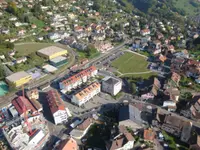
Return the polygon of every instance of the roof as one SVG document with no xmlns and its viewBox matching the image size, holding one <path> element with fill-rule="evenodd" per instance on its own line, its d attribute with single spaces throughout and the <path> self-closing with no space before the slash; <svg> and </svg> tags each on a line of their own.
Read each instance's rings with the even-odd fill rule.
<svg viewBox="0 0 200 150">
<path fill-rule="evenodd" d="M 51 65 L 48 64 L 42 67 L 45 71 L 50 72 L 54 72 L 58 69 L 57 68 Z"/>
<path fill-rule="evenodd" d="M 30 98 L 32 97 L 32 94 L 38 95 L 39 93 L 37 88 L 34 88 L 34 89 L 27 91 L 26 92 L 27 97 Z"/>
<path fill-rule="evenodd" d="M 58 111 L 61 110 L 65 110 L 65 107 L 60 97 L 59 93 L 55 90 L 51 90 L 47 92 L 47 98 L 52 115 L 53 114 Z"/>
<path fill-rule="evenodd" d="M 119 81 L 119 79 L 109 76 L 110 77 L 105 77 L 103 80 L 103 82 L 108 84 L 113 85 L 117 84 Z"/>
<path fill-rule="evenodd" d="M 90 95 L 90 93 L 91 93 L 97 89 L 100 88 L 100 83 L 96 82 L 93 83 L 82 90 L 74 95 L 78 100 L 82 100 L 86 97 Z"/>
<path fill-rule="evenodd" d="M 67 60 L 67 58 L 63 56 L 59 56 L 50 60 L 51 62 L 56 63 L 60 62 L 64 60 Z"/>
<path fill-rule="evenodd" d="M 45 48 L 44 48 L 37 51 L 37 52 L 45 55 L 50 56 L 56 53 L 63 52 L 61 51 L 66 51 L 67 53 L 67 50 L 65 50 L 59 47 L 54 46 L 50 46 Z"/>
<path fill-rule="evenodd" d="M 20 96 L 12 100 L 12 103 L 20 115 L 24 113 L 25 111 L 24 111 L 26 108 L 26 111 L 30 110 L 33 112 L 37 110 L 33 107 L 33 106 L 29 101 L 29 100 L 24 97 Z"/>
<path fill-rule="evenodd" d="M 31 103 L 37 111 L 40 111 L 42 109 L 42 105 L 36 100 L 35 99 L 31 99 L 30 101 Z"/>
<path fill-rule="evenodd" d="M 145 129 L 144 132 L 144 139 L 146 140 L 153 141 L 155 138 L 155 132 L 151 129 Z"/>
<path fill-rule="evenodd" d="M 66 139 L 60 142 L 60 143 L 56 148 L 56 150 L 78 150 L 78 146 L 76 141 L 72 138 L 68 138 L 70 139 Z"/>
<path fill-rule="evenodd" d="M 28 76 L 30 76 L 27 72 L 23 71 L 18 72 L 14 73 L 9 76 L 8 76 L 5 78 L 11 82 L 15 82 L 22 78 L 24 78 Z"/>
<path fill-rule="evenodd" d="M 89 67 L 82 71 L 68 78 L 67 79 L 62 81 L 61 83 L 65 84 L 65 86 L 67 86 L 74 83 L 82 78 L 82 77 L 87 76 L 88 76 L 93 72 L 97 70 L 95 66 L 90 66 L 92 67 Z"/>
<path fill-rule="evenodd" d="M 181 76 L 180 75 L 174 72 L 173 71 L 171 78 L 174 82 L 178 84 L 179 80 L 180 82 Z"/>
<path fill-rule="evenodd" d="M 77 129 L 81 130 L 85 130 L 87 127 L 88 129 L 88 127 L 92 122 L 93 124 L 93 119 L 91 118 L 87 118 L 87 119 L 82 122 L 82 123 L 77 126 Z"/>
<path fill-rule="evenodd" d="M 182 128 L 183 124 L 183 121 L 178 118 L 177 117 L 168 115 L 169 116 L 166 116 L 164 121 L 165 123 L 173 126 L 178 128 Z"/>
</svg>

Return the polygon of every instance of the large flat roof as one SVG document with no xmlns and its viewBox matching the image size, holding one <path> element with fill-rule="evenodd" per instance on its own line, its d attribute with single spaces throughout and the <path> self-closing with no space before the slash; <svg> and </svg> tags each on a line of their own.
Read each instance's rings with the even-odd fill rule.
<svg viewBox="0 0 200 150">
<path fill-rule="evenodd" d="M 25 77 L 30 76 L 27 72 L 23 71 L 18 72 L 14 73 L 11 75 L 6 77 L 6 79 L 12 82 L 14 82 L 20 79 Z"/>
<path fill-rule="evenodd" d="M 60 62 L 64 60 L 67 60 L 67 58 L 63 56 L 60 56 L 56 57 L 50 60 L 51 62 L 56 63 Z"/>
<path fill-rule="evenodd" d="M 54 46 L 50 46 L 45 48 L 44 48 L 37 51 L 38 52 L 45 55 L 50 56 L 54 54 L 59 52 L 66 51 L 66 52 L 68 51 L 59 47 Z"/>
</svg>

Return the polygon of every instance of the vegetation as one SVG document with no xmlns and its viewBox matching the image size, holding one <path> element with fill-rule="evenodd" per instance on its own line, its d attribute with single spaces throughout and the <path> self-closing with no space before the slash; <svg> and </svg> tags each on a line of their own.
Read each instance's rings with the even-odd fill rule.
<svg viewBox="0 0 200 150">
<path fill-rule="evenodd" d="M 149 71 L 147 68 L 148 62 L 145 60 L 146 59 L 138 55 L 128 52 L 126 52 L 126 53 L 114 61 L 112 62 L 112 66 L 118 69 L 119 72 L 124 73 L 133 73 Z"/>
<path fill-rule="evenodd" d="M 100 54 L 97 50 L 93 45 L 89 45 L 87 49 L 83 51 L 81 51 L 77 50 L 78 55 L 79 53 L 79 58 L 81 59 L 86 58 L 91 59 L 100 55 Z"/>
<path fill-rule="evenodd" d="M 0 80 L 2 80 L 5 76 L 5 72 L 2 64 L 0 64 Z"/>
</svg>

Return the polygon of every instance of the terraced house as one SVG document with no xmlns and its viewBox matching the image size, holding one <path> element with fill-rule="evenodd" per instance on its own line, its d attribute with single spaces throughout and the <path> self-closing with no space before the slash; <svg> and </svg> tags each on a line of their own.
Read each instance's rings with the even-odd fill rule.
<svg viewBox="0 0 200 150">
<path fill-rule="evenodd" d="M 70 77 L 65 80 L 61 81 L 59 84 L 59 86 L 61 90 L 65 90 L 65 92 L 70 91 L 73 89 L 77 88 L 77 86 L 81 85 L 83 83 L 87 82 L 89 78 L 96 76 L 98 71 L 97 70 L 95 66 L 92 66 L 88 68 Z"/>
</svg>

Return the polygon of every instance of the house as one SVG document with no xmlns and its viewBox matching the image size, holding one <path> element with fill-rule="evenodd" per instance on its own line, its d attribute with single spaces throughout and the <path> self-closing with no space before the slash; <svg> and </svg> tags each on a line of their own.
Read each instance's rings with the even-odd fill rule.
<svg viewBox="0 0 200 150">
<path fill-rule="evenodd" d="M 181 136 L 181 141 L 186 143 L 190 140 L 192 128 L 192 122 L 184 122 L 183 125 Z"/>
<path fill-rule="evenodd" d="M 95 82 L 91 84 L 79 92 L 78 92 L 72 96 L 71 102 L 79 106 L 83 105 L 95 96 L 100 93 L 101 87 L 100 83 L 96 82 Z"/>
<path fill-rule="evenodd" d="M 179 101 L 180 93 L 179 89 L 177 88 L 169 87 L 171 88 L 166 89 L 165 93 L 166 92 L 168 95 L 169 93 L 170 99 L 171 100 L 175 102 L 178 102 Z"/>
<path fill-rule="evenodd" d="M 92 40 L 97 41 L 101 41 L 105 40 L 106 37 L 104 33 L 96 33 L 91 35 Z"/>
<path fill-rule="evenodd" d="M 161 47 L 161 41 L 159 40 L 154 40 L 153 43 L 154 44 L 156 49 L 160 49 Z"/>
<path fill-rule="evenodd" d="M 22 30 L 18 31 L 18 36 L 23 36 L 26 32 L 26 30 Z"/>
<path fill-rule="evenodd" d="M 172 112 L 176 111 L 177 107 L 175 102 L 173 101 L 164 101 L 163 103 L 163 107 L 167 108 L 168 111 Z"/>
<path fill-rule="evenodd" d="M 120 108 L 119 115 L 119 123 L 120 127 L 122 125 L 129 127 L 130 127 L 134 130 L 141 129 L 143 126 L 143 124 L 148 124 L 152 121 L 155 116 L 156 112 L 156 108 L 153 107 L 153 106 L 140 103 L 132 103 L 127 106 L 124 106 Z"/>
<path fill-rule="evenodd" d="M 196 140 L 196 142 L 190 145 L 190 149 L 193 150 L 199 150 L 200 148 L 200 135 L 197 135 L 196 138 L 195 142 Z"/>
<path fill-rule="evenodd" d="M 97 50 L 103 53 L 104 53 L 112 49 L 113 47 L 111 43 L 109 42 L 97 41 L 97 43 L 96 41 L 94 45 Z"/>
<path fill-rule="evenodd" d="M 148 29 L 144 29 L 140 31 L 140 34 L 143 36 L 149 35 L 150 34 L 150 30 Z"/>
<path fill-rule="evenodd" d="M 74 75 L 70 77 L 65 80 L 61 81 L 59 84 L 59 86 L 61 90 L 70 91 L 83 83 L 87 82 L 90 78 L 96 76 L 98 71 L 97 70 L 95 66 L 90 66 L 92 67 L 89 67 Z"/>
<path fill-rule="evenodd" d="M 175 52 L 175 49 L 173 45 L 168 45 L 167 47 L 169 52 L 170 50 L 172 54 L 173 53 Z"/>
<path fill-rule="evenodd" d="M 74 129 L 70 132 L 70 136 L 76 139 L 81 139 L 87 132 L 92 125 L 93 123 L 93 119 L 92 118 L 88 118 L 85 120 Z"/>
<path fill-rule="evenodd" d="M 149 141 L 154 142 L 156 135 L 154 131 L 152 130 L 154 129 L 149 128 L 151 129 L 144 129 L 144 133 L 143 136 L 145 141 Z"/>
<path fill-rule="evenodd" d="M 197 119 L 200 119 L 200 99 L 198 99 L 190 108 L 190 110 L 192 114 L 193 117 Z"/>
<path fill-rule="evenodd" d="M 59 93 L 55 90 L 51 90 L 47 92 L 47 97 L 46 97 L 51 111 L 52 117 L 53 115 L 54 122 L 57 126 L 57 124 L 61 124 L 67 122 L 69 116 L 70 117 L 71 115 L 68 108 L 65 108 L 65 106 L 63 102 L 60 97 Z"/>
<path fill-rule="evenodd" d="M 154 80 L 153 86 L 151 91 L 156 97 L 158 94 L 158 92 L 161 87 L 161 84 L 159 80 L 155 77 Z"/>
<path fill-rule="evenodd" d="M 26 97 L 29 99 L 34 99 L 38 100 L 39 98 L 39 93 L 37 88 L 34 88 L 34 89 L 27 91 L 26 92 Z"/>
<path fill-rule="evenodd" d="M 16 64 L 18 64 L 23 63 L 27 61 L 27 57 L 23 57 L 19 58 L 15 60 Z"/>
<path fill-rule="evenodd" d="M 75 140 L 71 137 L 68 138 L 63 140 L 57 145 L 55 147 L 53 150 L 78 150 L 79 148 L 77 143 L 76 140 Z"/>
<path fill-rule="evenodd" d="M 102 82 L 102 91 L 110 94 L 114 96 L 116 95 L 121 91 L 122 87 L 122 83 L 121 79 L 115 77 L 107 76 L 109 77 L 105 77 Z"/>
<path fill-rule="evenodd" d="M 36 114 L 37 112 L 33 105 L 31 104 L 29 100 L 22 96 L 20 96 L 12 100 L 12 104 L 20 115 L 22 117 L 24 117 L 25 112 L 27 115 L 27 113 L 32 114 Z"/>
<path fill-rule="evenodd" d="M 32 24 L 31 27 L 33 29 L 37 28 L 38 27 L 34 24 Z"/>
</svg>

